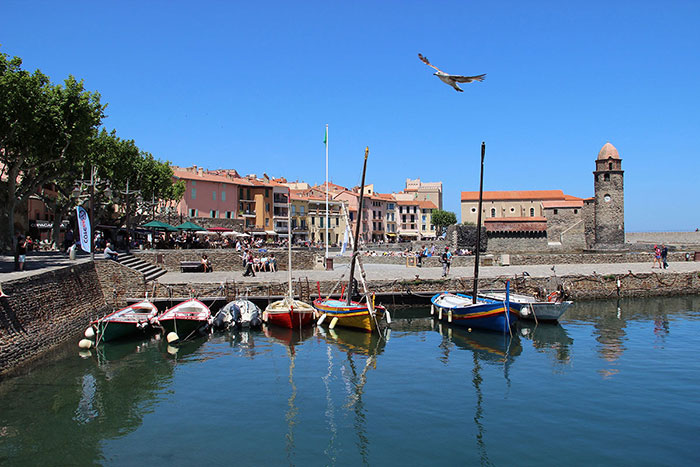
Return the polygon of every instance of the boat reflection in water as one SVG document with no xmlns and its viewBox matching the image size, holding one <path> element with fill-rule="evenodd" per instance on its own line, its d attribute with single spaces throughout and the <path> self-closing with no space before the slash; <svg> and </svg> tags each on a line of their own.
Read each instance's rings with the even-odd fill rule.
<svg viewBox="0 0 700 467">
<path fill-rule="evenodd" d="M 300 345 L 303 341 L 313 336 L 315 332 L 315 328 L 311 327 L 289 328 L 272 325 L 263 324 L 263 332 L 266 337 L 275 342 L 285 347 L 290 361 L 289 366 L 289 374 L 288 379 L 291 391 L 287 403 L 287 410 L 285 417 L 287 423 L 288 429 L 285 439 L 286 440 L 285 449 L 288 463 L 291 465 L 295 464 L 294 456 L 295 452 L 295 429 L 297 422 L 298 408 L 296 404 L 297 392 L 297 388 L 294 378 L 294 373 L 296 352 L 295 347 Z"/>
<path fill-rule="evenodd" d="M 442 361 L 446 364 L 450 352 L 453 347 L 472 351 L 479 360 L 494 364 L 504 364 L 504 370 L 507 370 L 507 366 L 513 362 L 515 358 L 523 352 L 519 337 L 516 332 L 511 336 L 507 334 L 500 334 L 487 331 L 477 330 L 470 331 L 464 328 L 443 323 L 435 320 L 435 329 L 444 337 L 441 346 L 443 353 Z"/>
<path fill-rule="evenodd" d="M 471 351 L 473 363 L 472 370 L 472 384 L 474 388 L 476 400 L 473 419 L 475 424 L 476 434 L 476 443 L 482 465 L 492 465 L 488 455 L 485 438 L 485 430 L 483 422 L 484 414 L 483 402 L 484 398 L 481 386 L 483 379 L 481 374 L 482 370 L 482 362 L 492 365 L 502 366 L 505 380 L 510 384 L 509 367 L 522 352 L 522 347 L 518 336 L 515 332 L 512 337 L 507 334 L 499 334 L 487 331 L 474 330 L 470 331 L 462 327 L 452 326 L 436 321 L 436 330 L 442 335 L 443 339 L 440 346 L 443 351 L 442 361 L 447 365 L 451 348 Z"/>
<path fill-rule="evenodd" d="M 533 321 L 519 321 L 519 333 L 522 338 L 527 340 L 531 340 L 534 348 L 539 352 L 544 353 L 553 357 L 556 363 L 564 365 L 570 365 L 571 361 L 571 348 L 574 341 L 568 334 L 565 328 L 558 323 L 542 323 L 538 324 Z"/>
<path fill-rule="evenodd" d="M 366 420 L 367 416 L 365 404 L 363 400 L 364 388 L 368 380 L 368 370 L 376 369 L 377 357 L 382 354 L 390 336 L 390 332 L 383 334 L 358 332 L 354 330 L 338 328 L 325 330 L 319 327 L 319 337 L 328 343 L 327 349 L 328 367 L 327 374 L 322 378 L 325 385 L 327 406 L 326 410 L 327 426 L 330 436 L 328 445 L 325 450 L 328 457 L 328 464 L 332 465 L 337 462 L 340 451 L 335 445 L 337 437 L 337 428 L 335 420 L 335 409 L 332 396 L 331 381 L 334 377 L 334 367 L 338 367 L 347 392 L 343 409 L 351 411 L 353 415 L 353 426 L 357 439 L 358 452 L 364 465 L 369 465 L 369 438 L 367 433 Z M 331 346 L 335 347 L 346 355 L 345 361 L 334 362 Z"/>
</svg>

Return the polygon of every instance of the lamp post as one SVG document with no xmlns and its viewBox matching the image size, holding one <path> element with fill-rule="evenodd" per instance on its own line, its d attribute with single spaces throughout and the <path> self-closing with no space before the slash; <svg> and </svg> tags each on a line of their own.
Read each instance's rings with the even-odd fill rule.
<svg viewBox="0 0 700 467">
<path fill-rule="evenodd" d="M 95 248 L 94 241 L 94 230 L 96 230 L 96 224 L 94 220 L 94 203 L 95 187 L 101 185 L 106 185 L 104 193 L 107 198 L 111 197 L 111 191 L 108 180 L 101 181 L 97 176 L 97 168 L 93 165 L 91 165 L 90 180 L 75 180 L 75 187 L 72 193 L 72 197 L 78 201 L 83 196 L 83 190 L 88 187 L 89 211 L 89 216 L 92 228 L 89 241 L 90 243 L 90 248 L 91 258 L 94 262 L 95 255 L 94 252 Z"/>
</svg>

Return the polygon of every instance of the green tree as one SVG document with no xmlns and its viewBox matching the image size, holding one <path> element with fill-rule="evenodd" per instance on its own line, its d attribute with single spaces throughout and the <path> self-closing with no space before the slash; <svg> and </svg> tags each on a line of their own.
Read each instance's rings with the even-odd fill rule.
<svg viewBox="0 0 700 467">
<path fill-rule="evenodd" d="M 442 234 L 449 225 L 453 225 L 457 223 L 456 215 L 452 212 L 437 209 L 432 211 L 431 218 L 431 223 L 436 226 L 436 230 L 438 230 Z"/>
<path fill-rule="evenodd" d="M 40 187 L 49 182 L 68 164 L 75 163 L 83 157 L 89 147 L 91 141 L 104 116 L 104 107 L 100 102 L 100 95 L 85 90 L 83 83 L 71 76 L 61 85 L 53 85 L 47 76 L 37 70 L 33 74 L 21 68 L 22 62 L 20 58 L 0 53 L 0 163 L 2 171 L 0 178 L 0 248 L 7 250 L 14 246 L 15 221 L 14 216 L 16 207 L 25 204 L 30 196 Z"/>
</svg>

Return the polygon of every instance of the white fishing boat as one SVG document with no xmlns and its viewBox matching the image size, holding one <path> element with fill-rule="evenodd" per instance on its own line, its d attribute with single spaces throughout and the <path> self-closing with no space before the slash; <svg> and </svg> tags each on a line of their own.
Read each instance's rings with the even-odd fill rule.
<svg viewBox="0 0 700 467">
<path fill-rule="evenodd" d="M 510 293 L 510 304 L 511 308 L 516 310 L 520 318 L 525 319 L 541 321 L 558 321 L 559 319 L 573 302 L 564 300 L 563 301 L 561 292 L 551 292 L 545 301 L 534 296 L 522 294 Z M 505 296 L 505 291 L 495 290 L 479 291 L 479 297 L 495 300 L 504 300 Z"/>
</svg>

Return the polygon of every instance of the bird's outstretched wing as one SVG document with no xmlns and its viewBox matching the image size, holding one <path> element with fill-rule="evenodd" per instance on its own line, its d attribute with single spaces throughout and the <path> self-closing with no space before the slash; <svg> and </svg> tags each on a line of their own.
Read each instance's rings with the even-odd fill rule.
<svg viewBox="0 0 700 467">
<path fill-rule="evenodd" d="M 444 73 L 443 71 L 431 64 L 427 58 L 420 53 L 418 53 L 418 56 L 421 61 L 432 68 L 439 72 Z"/>
<path fill-rule="evenodd" d="M 468 76 L 450 75 L 451 78 L 455 81 L 461 83 L 470 83 L 475 81 L 479 81 L 479 82 L 483 81 L 486 74 L 482 74 L 480 75 L 472 76 Z"/>
</svg>

